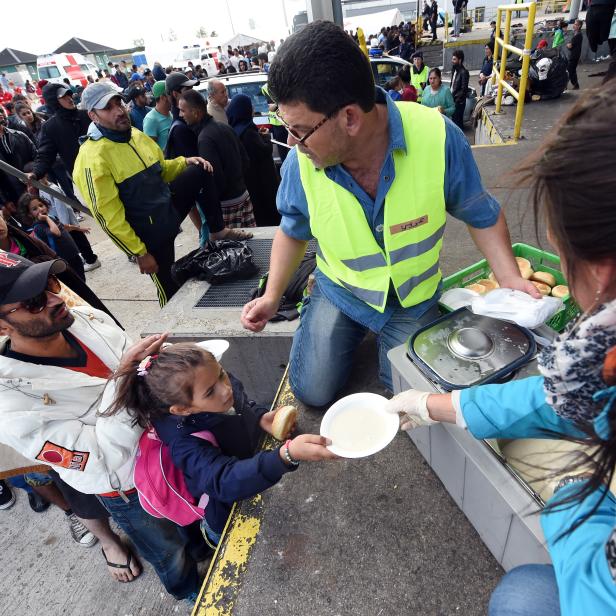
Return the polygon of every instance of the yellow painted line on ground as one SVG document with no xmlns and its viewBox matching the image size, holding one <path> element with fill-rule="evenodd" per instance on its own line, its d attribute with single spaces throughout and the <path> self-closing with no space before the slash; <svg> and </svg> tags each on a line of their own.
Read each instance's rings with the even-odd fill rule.
<svg viewBox="0 0 616 616">
<path fill-rule="evenodd" d="M 206 575 L 197 601 L 193 609 L 192 616 L 231 616 L 246 572 L 252 550 L 257 540 L 264 512 L 262 496 L 258 495 L 252 498 L 234 504 L 221 538 Z M 273 402 L 271 409 L 288 404 L 298 405 L 288 383 L 286 370 Z M 261 445 L 261 450 L 270 450 L 280 445 L 279 441 L 268 435 Z"/>
</svg>

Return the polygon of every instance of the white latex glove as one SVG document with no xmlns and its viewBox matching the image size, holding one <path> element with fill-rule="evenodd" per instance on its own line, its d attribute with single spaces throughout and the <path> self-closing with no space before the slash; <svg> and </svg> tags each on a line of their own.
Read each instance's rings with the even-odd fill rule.
<svg viewBox="0 0 616 616">
<path fill-rule="evenodd" d="M 427 400 L 430 393 L 411 389 L 396 395 L 385 404 L 385 411 L 387 412 L 400 414 L 400 426 L 402 430 L 408 430 L 423 426 L 432 425 L 438 423 L 430 418 L 427 406 Z"/>
</svg>

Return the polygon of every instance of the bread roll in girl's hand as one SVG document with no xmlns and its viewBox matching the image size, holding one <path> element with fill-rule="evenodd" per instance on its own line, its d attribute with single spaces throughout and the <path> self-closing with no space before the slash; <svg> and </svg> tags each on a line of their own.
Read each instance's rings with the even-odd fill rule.
<svg viewBox="0 0 616 616">
<path fill-rule="evenodd" d="M 292 406 L 288 405 L 278 408 L 271 427 L 271 434 L 277 439 L 281 441 L 285 440 L 289 435 L 295 426 L 297 418 L 297 409 Z"/>
</svg>

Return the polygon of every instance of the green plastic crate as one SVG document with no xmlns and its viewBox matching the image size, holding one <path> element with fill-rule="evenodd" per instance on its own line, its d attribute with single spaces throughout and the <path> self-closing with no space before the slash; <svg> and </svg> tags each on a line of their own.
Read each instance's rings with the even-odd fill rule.
<svg viewBox="0 0 616 616">
<path fill-rule="evenodd" d="M 558 285 L 567 283 L 560 269 L 560 258 L 556 255 L 522 243 L 517 243 L 512 246 L 514 255 L 528 259 L 533 270 L 548 272 L 554 275 Z M 443 291 L 453 288 L 464 287 L 488 276 L 491 270 L 485 259 L 443 279 L 442 284 Z M 546 324 L 557 332 L 562 331 L 568 323 L 576 317 L 580 312 L 579 308 L 571 296 L 567 295 L 563 300 L 564 308 L 553 316 Z M 440 304 L 443 309 L 451 311 L 446 305 Z"/>
</svg>

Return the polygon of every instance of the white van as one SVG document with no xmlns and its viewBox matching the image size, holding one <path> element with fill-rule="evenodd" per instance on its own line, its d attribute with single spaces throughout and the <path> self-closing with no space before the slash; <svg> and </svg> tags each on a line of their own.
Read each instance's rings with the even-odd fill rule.
<svg viewBox="0 0 616 616">
<path fill-rule="evenodd" d="M 88 82 L 88 75 L 95 81 L 97 78 L 97 67 L 83 56 L 77 53 L 69 54 L 62 53 L 45 55 L 37 57 L 37 70 L 39 79 L 44 79 L 53 83 L 61 83 L 67 77 L 72 85 L 80 85 L 85 87 Z"/>
<path fill-rule="evenodd" d="M 216 55 L 208 49 L 197 44 L 190 46 L 183 46 L 174 61 L 174 66 L 185 71 L 190 60 L 194 66 L 200 65 L 207 72 L 207 77 L 211 77 L 218 74 L 218 70 L 216 60 Z"/>
</svg>

